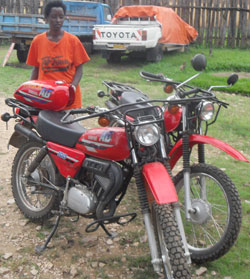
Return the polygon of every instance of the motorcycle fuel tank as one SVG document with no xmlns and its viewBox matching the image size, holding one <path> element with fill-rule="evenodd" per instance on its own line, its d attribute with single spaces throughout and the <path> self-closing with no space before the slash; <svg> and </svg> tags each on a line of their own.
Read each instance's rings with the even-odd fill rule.
<svg viewBox="0 0 250 279">
<path fill-rule="evenodd" d="M 74 98 L 73 94 L 70 89 L 69 91 L 70 85 L 62 81 L 46 81 L 32 80 L 23 83 L 14 93 L 14 97 L 18 100 L 29 105 L 40 109 L 58 111 L 65 109 L 69 104 L 72 100 Z"/>
<path fill-rule="evenodd" d="M 175 111 L 168 108 L 166 108 L 164 112 L 164 116 L 165 130 L 168 132 L 174 131 L 179 125 L 181 120 L 182 114 L 182 109 L 177 107 L 177 109 Z"/>
<path fill-rule="evenodd" d="M 81 137 L 76 145 L 77 149 L 82 151 L 87 154 L 92 155 L 96 157 L 108 160 L 120 161 L 125 159 L 129 157 L 130 153 L 126 136 L 125 129 L 118 127 L 107 127 L 103 128 L 96 128 L 87 130 Z"/>
</svg>

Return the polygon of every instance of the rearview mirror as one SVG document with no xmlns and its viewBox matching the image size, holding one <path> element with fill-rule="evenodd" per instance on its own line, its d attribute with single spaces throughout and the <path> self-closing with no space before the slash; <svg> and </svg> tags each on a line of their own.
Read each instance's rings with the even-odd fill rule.
<svg viewBox="0 0 250 279">
<path fill-rule="evenodd" d="M 205 55 L 201 54 L 197 54 L 192 58 L 191 63 L 193 67 L 196 71 L 202 71 L 206 68 L 206 64 L 207 64 Z"/>
<path fill-rule="evenodd" d="M 227 84 L 232 86 L 233 85 L 237 82 L 238 78 L 238 75 L 236 74 L 232 74 L 228 77 L 227 82 Z"/>
<path fill-rule="evenodd" d="M 107 16 L 107 21 L 111 21 L 112 19 L 112 17 L 109 13 Z"/>
</svg>

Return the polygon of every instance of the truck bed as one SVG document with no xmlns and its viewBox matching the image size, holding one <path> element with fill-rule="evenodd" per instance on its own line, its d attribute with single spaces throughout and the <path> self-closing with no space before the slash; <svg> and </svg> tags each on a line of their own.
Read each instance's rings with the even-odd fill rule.
<svg viewBox="0 0 250 279">
<path fill-rule="evenodd" d="M 33 38 L 36 34 L 44 32 L 49 29 L 48 23 L 46 25 L 42 15 L 34 15 L 14 14 L 16 15 L 10 14 L 0 14 L 0 35 L 7 36 L 23 37 L 27 38 L 28 37 Z M 86 16 L 87 17 L 74 15 L 66 16 L 63 27 L 64 30 L 73 34 L 80 36 L 92 35 L 92 28 L 96 21 L 96 17 Z"/>
</svg>

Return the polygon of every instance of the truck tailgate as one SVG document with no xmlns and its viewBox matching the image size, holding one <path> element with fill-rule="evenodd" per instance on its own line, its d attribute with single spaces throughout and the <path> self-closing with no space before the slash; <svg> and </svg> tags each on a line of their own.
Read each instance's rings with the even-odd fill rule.
<svg viewBox="0 0 250 279">
<path fill-rule="evenodd" d="M 131 26 L 132 25 L 120 25 L 112 24 L 107 26 L 101 25 L 95 25 L 93 31 L 94 29 L 94 45 L 105 44 L 110 47 L 115 47 L 116 45 L 122 48 L 126 46 L 126 44 L 141 44 L 142 42 L 147 43 L 151 41 L 157 42 L 161 36 L 161 30 L 158 24 L 148 25 L 144 25 L 140 24 Z"/>
</svg>

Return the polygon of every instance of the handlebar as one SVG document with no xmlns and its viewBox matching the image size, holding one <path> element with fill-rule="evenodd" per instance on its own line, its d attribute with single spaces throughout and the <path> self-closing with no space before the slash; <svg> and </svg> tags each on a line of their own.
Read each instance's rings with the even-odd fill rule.
<svg viewBox="0 0 250 279">
<path fill-rule="evenodd" d="M 210 91 L 209 91 L 196 87 L 195 88 L 191 86 L 186 83 L 188 81 L 182 82 L 184 83 L 174 81 L 166 77 L 162 74 L 155 74 L 143 71 L 141 71 L 140 74 L 141 77 L 146 79 L 152 81 L 162 82 L 174 85 L 175 86 L 176 94 L 179 98 L 184 99 L 184 98 L 189 96 L 189 95 L 201 92 L 202 93 L 208 97 L 215 97 L 214 93 L 213 93 Z M 187 80 L 190 80 L 200 74 L 201 73 L 197 74 L 193 77 Z M 183 88 L 184 87 L 185 87 L 189 89 L 189 90 L 184 91 Z M 182 90 L 179 89 L 182 88 Z"/>
<path fill-rule="evenodd" d="M 147 79 L 151 79 L 159 81 L 165 81 L 166 78 L 165 77 L 163 74 L 155 74 L 143 71 L 141 71 L 140 74 L 141 77 Z"/>
</svg>

